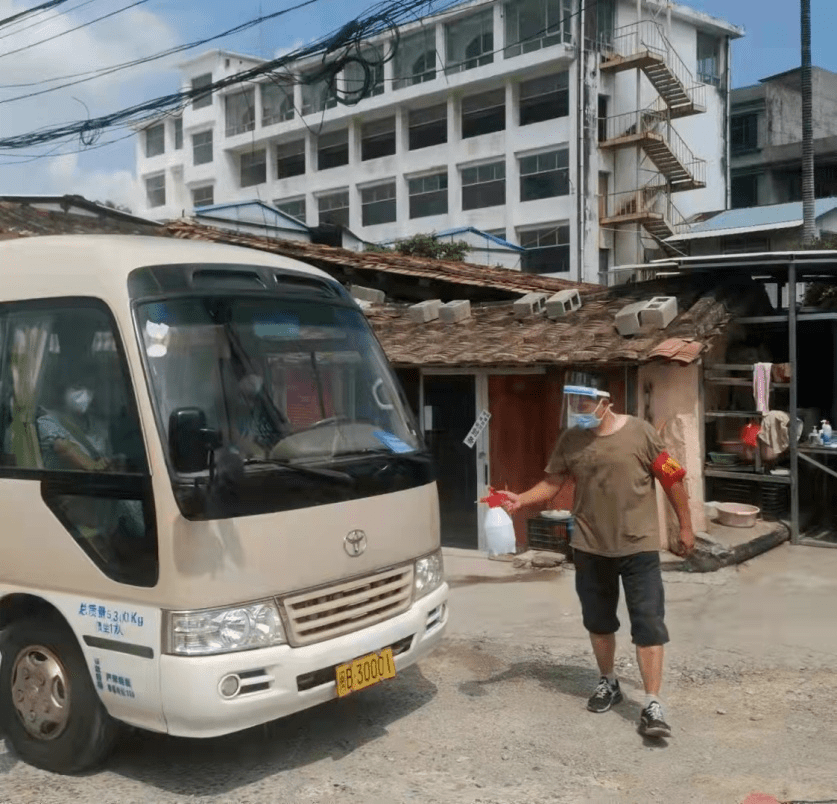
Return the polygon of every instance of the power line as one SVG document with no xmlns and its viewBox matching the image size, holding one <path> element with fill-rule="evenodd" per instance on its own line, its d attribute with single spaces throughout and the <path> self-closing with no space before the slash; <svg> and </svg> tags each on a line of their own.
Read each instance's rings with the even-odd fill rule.
<svg viewBox="0 0 837 804">
<path fill-rule="evenodd" d="M 409 0 L 405 3 L 391 0 L 372 7 L 365 16 L 352 20 L 336 31 L 280 57 L 198 88 L 183 90 L 143 102 L 114 113 L 58 126 L 46 127 L 28 133 L 0 139 L 0 149 L 13 150 L 78 137 L 83 145 L 95 142 L 105 129 L 117 126 L 125 127 L 182 108 L 196 97 L 217 92 L 231 86 L 251 82 L 263 75 L 272 80 L 271 74 L 293 63 L 318 55 L 322 55 L 322 64 L 299 77 L 298 82 L 307 84 L 324 82 L 332 96 L 340 103 L 351 106 L 365 97 L 375 84 L 377 67 L 395 57 L 400 35 L 399 26 L 414 19 L 420 9 L 426 14 L 433 13 L 434 0 Z M 361 91 L 345 92 L 336 88 L 336 77 L 349 63 L 357 63 L 365 74 Z M 373 61 L 368 58 L 370 44 L 364 45 L 365 40 L 379 37 L 388 32 L 394 37 L 388 56 Z M 245 23 L 227 32 L 201 40 L 200 45 L 257 24 L 262 21 L 311 4 L 318 0 L 307 0 L 297 6 Z M 189 44 L 157 55 L 114 67 L 112 71 L 159 58 L 199 44 Z M 539 38 L 553 29 L 554 24 L 520 40 L 517 44 Z M 439 14 L 461 4 L 457 0 L 452 0 L 434 11 Z M 561 18 L 562 25 L 581 13 L 576 11 Z M 593 0 L 589 8 L 595 7 L 599 0 Z M 504 48 L 498 48 L 491 53 L 500 53 Z M 44 93 L 32 93 L 19 99 Z M 139 0 L 138 5 L 148 0 Z"/>
<path fill-rule="evenodd" d="M 0 36 L 0 40 L 18 35 L 24 31 L 42 25 L 51 20 L 63 15 L 68 15 L 72 12 L 99 0 L 84 0 L 84 2 L 70 8 L 36 21 L 28 25 L 15 29 Z"/>
<path fill-rule="evenodd" d="M 4 53 L 0 54 L 0 59 L 16 54 L 67 35 L 74 32 L 90 26 L 102 20 L 112 17 L 130 9 L 148 2 L 148 0 L 137 0 L 129 5 L 84 23 L 75 27 L 38 41 Z M 67 0 L 60 0 L 64 2 Z"/>
<path fill-rule="evenodd" d="M 1 100 L 0 104 L 10 103 L 14 101 L 32 98 L 67 87 L 76 85 L 126 69 L 144 64 L 186 51 L 225 37 L 240 33 L 263 22 L 276 18 L 319 2 L 319 0 L 305 0 L 305 1 L 286 9 L 263 16 L 238 25 L 218 34 L 178 46 L 153 54 L 130 61 L 95 70 L 66 75 L 29 83 L 0 85 L 0 89 L 7 88 L 28 87 L 70 79 L 79 78 L 84 79 L 79 81 L 73 81 L 44 90 Z"/>
<path fill-rule="evenodd" d="M 28 10 L 17 13 L 0 21 L 0 27 L 4 27 L 15 22 L 16 21 L 33 15 L 41 11 L 50 9 L 69 1 L 67 0 L 47 0 L 49 1 Z"/>
</svg>

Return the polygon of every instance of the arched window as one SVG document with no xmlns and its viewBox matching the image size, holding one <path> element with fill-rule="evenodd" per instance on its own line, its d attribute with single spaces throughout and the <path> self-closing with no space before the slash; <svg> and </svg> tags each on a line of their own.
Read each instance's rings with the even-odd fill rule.
<svg viewBox="0 0 837 804">
<path fill-rule="evenodd" d="M 413 85 L 435 79 L 436 69 L 436 54 L 435 50 L 427 50 L 413 62 L 411 70 L 412 77 L 411 82 Z"/>
<path fill-rule="evenodd" d="M 483 33 L 473 38 L 467 45 L 465 49 L 465 70 L 488 64 L 493 62 L 493 33 Z"/>
</svg>

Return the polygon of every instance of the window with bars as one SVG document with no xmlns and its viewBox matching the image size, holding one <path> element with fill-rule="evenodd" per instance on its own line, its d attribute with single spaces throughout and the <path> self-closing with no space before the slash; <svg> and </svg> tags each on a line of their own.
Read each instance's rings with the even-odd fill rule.
<svg viewBox="0 0 837 804">
<path fill-rule="evenodd" d="M 446 52 L 446 73 L 453 73 L 470 69 L 492 63 L 494 59 L 493 8 L 452 22 L 445 26 Z"/>
<path fill-rule="evenodd" d="M 447 105 L 444 103 L 422 109 L 408 110 L 408 145 L 410 150 L 416 150 L 435 145 L 447 143 Z"/>
<path fill-rule="evenodd" d="M 411 219 L 436 215 L 448 214 L 448 179 L 446 171 L 408 180 L 409 198 L 409 214 Z"/>
<path fill-rule="evenodd" d="M 325 170 L 345 165 L 349 163 L 348 129 L 341 130 L 320 135 L 317 140 L 318 170 Z"/>
<path fill-rule="evenodd" d="M 212 94 L 210 90 L 206 92 L 197 94 L 193 97 L 192 108 L 195 110 L 207 107 L 212 104 Z M 191 86 L 192 90 L 197 90 L 208 87 L 212 84 L 212 73 L 207 73 L 196 77 L 191 80 Z"/>
<path fill-rule="evenodd" d="M 233 136 L 254 130 L 255 126 L 255 91 L 251 88 L 225 97 L 225 110 L 226 136 Z"/>
<path fill-rule="evenodd" d="M 273 203 L 279 211 L 296 219 L 304 224 L 306 221 L 306 200 L 304 196 L 295 199 L 277 200 Z"/>
<path fill-rule="evenodd" d="M 303 81 L 302 88 L 302 115 L 305 115 L 322 112 L 327 109 L 335 108 L 337 104 L 334 89 L 325 78 L 317 81 Z"/>
<path fill-rule="evenodd" d="M 736 153 L 739 153 L 756 150 L 758 146 L 758 113 L 749 113 L 747 114 L 732 115 L 730 123 L 730 138 L 731 150 Z"/>
<path fill-rule="evenodd" d="M 570 228 L 567 222 L 534 229 L 518 231 L 518 241 L 521 247 L 526 249 L 522 259 L 522 266 L 524 271 L 530 273 L 562 273 L 570 271 Z"/>
<path fill-rule="evenodd" d="M 364 161 L 396 154 L 395 117 L 390 117 L 386 119 L 364 123 L 361 127 L 361 159 Z"/>
<path fill-rule="evenodd" d="M 395 71 L 395 88 L 397 89 L 433 80 L 435 79 L 437 66 L 436 53 L 435 30 L 432 26 L 409 36 L 405 36 L 400 40 L 394 63 Z"/>
<path fill-rule="evenodd" d="M 503 205 L 506 199 L 505 162 L 499 161 L 494 163 L 462 168 L 461 174 L 462 188 L 462 209 L 466 210 Z"/>
<path fill-rule="evenodd" d="M 145 182 L 147 205 L 151 208 L 164 206 L 166 202 L 165 185 L 165 174 L 161 174 L 147 178 Z"/>
<path fill-rule="evenodd" d="M 349 194 L 347 190 L 327 195 L 319 196 L 318 201 L 319 224 L 330 224 L 348 227 L 349 223 Z"/>
<path fill-rule="evenodd" d="M 305 174 L 305 139 L 300 139 L 294 141 L 277 145 L 276 150 L 277 178 L 281 179 Z"/>
<path fill-rule="evenodd" d="M 520 83 L 519 104 L 519 124 L 523 126 L 542 121 L 568 116 L 569 112 L 569 101 L 568 72 L 562 72 Z"/>
<path fill-rule="evenodd" d="M 370 226 L 396 222 L 396 186 L 394 182 L 390 182 L 372 187 L 361 189 L 362 219 L 362 226 Z"/>
<path fill-rule="evenodd" d="M 240 159 L 240 185 L 243 187 L 257 185 L 266 181 L 266 153 L 265 149 L 260 149 L 255 151 L 241 154 Z"/>
<path fill-rule="evenodd" d="M 262 120 L 262 125 L 266 126 L 293 119 L 294 115 L 293 94 L 293 86 L 269 82 L 261 85 Z"/>
<path fill-rule="evenodd" d="M 193 164 L 198 165 L 210 163 L 213 161 L 213 133 L 211 129 L 206 131 L 197 133 L 192 136 Z"/>
<path fill-rule="evenodd" d="M 568 148 L 561 149 L 523 157 L 519 158 L 520 170 L 520 201 L 527 201 L 565 195 L 569 194 L 568 155 Z"/>
<path fill-rule="evenodd" d="M 563 42 L 572 43 L 573 0 L 514 0 L 505 5 L 505 18 L 506 38 L 505 59 L 534 51 Z"/>
<path fill-rule="evenodd" d="M 461 107 L 462 127 L 462 139 L 468 138 L 505 129 L 505 88 L 500 88 L 462 99 Z"/>
<path fill-rule="evenodd" d="M 214 189 L 213 185 L 207 185 L 202 187 L 197 187 L 192 190 L 192 203 L 194 208 L 214 205 Z"/>
<path fill-rule="evenodd" d="M 181 150 L 183 147 L 183 123 L 182 118 L 179 117 L 174 119 L 174 146 L 175 150 Z"/>
<path fill-rule="evenodd" d="M 165 131 L 163 122 L 149 127 L 145 131 L 145 156 L 148 158 L 163 154 L 165 149 L 165 141 L 164 137 Z"/>
</svg>

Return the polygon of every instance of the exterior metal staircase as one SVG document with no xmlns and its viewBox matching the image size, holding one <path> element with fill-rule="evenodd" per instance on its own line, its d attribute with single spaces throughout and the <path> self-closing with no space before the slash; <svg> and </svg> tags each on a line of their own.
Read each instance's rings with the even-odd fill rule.
<svg viewBox="0 0 837 804">
<path fill-rule="evenodd" d="M 643 70 L 658 95 L 653 104 L 647 108 L 606 118 L 598 146 L 604 150 L 638 146 L 644 156 L 653 166 L 654 177 L 644 186 L 634 190 L 611 194 L 607 200 L 606 213 L 599 221 L 604 227 L 639 223 L 659 248 L 669 255 L 678 253 L 674 246 L 665 242 L 667 237 L 685 230 L 687 221 L 671 201 L 672 193 L 706 188 L 706 161 L 696 156 L 672 126 L 672 120 L 706 112 L 706 86 L 694 78 L 656 21 L 645 20 L 617 29 L 605 48 L 599 70 L 614 73 L 634 69 Z"/>
<path fill-rule="evenodd" d="M 688 228 L 688 223 L 672 201 L 665 182 L 653 181 L 644 187 L 636 190 L 612 194 L 608 197 L 605 216 L 600 219 L 600 226 L 615 226 L 633 223 L 639 223 L 653 239 L 656 246 L 663 249 L 670 257 L 677 254 L 677 249 L 665 242 L 667 238 Z"/>
<path fill-rule="evenodd" d="M 610 41 L 610 46 L 600 67 L 602 72 L 619 72 L 631 69 L 642 69 L 668 109 L 672 119 L 704 112 L 706 108 L 705 97 L 705 85 L 695 80 L 691 73 L 674 49 L 658 23 L 652 20 L 645 20 L 618 29 Z"/>
<path fill-rule="evenodd" d="M 706 162 L 696 156 L 672 127 L 666 115 L 652 107 L 643 110 L 607 118 L 604 131 L 604 139 L 598 143 L 601 149 L 612 149 L 638 144 L 670 185 L 670 192 L 700 189 L 706 186 Z"/>
</svg>

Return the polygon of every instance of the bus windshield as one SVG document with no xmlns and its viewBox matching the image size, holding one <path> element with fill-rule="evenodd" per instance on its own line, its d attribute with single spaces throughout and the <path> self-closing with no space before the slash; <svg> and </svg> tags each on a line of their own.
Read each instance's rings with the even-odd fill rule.
<svg viewBox="0 0 837 804">
<path fill-rule="evenodd" d="M 277 469 L 282 476 L 293 474 L 322 485 L 324 478 L 347 474 L 344 465 L 364 456 L 409 457 L 423 450 L 416 425 L 387 362 L 362 313 L 349 306 L 317 299 L 218 295 L 203 295 L 140 303 L 137 307 L 137 319 L 163 443 L 169 445 L 170 418 L 176 410 L 197 409 L 205 416 L 206 432 L 212 432 L 214 452 L 239 457 L 243 476 Z"/>
</svg>

